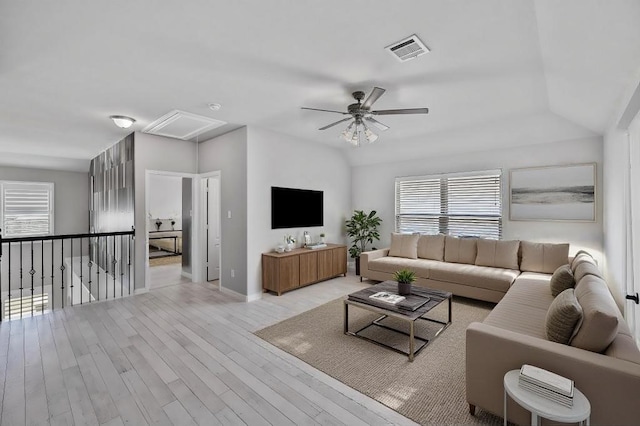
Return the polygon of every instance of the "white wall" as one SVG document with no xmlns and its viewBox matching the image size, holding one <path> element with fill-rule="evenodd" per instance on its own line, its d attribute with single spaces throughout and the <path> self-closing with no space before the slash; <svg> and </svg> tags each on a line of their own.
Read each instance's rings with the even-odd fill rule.
<svg viewBox="0 0 640 426">
<path fill-rule="evenodd" d="M 325 233 L 327 242 L 344 243 L 343 225 L 346 217 L 350 215 L 351 193 L 351 169 L 341 150 L 316 143 L 306 142 L 293 137 L 250 126 L 248 133 L 247 248 L 247 294 L 250 299 L 261 295 L 261 253 L 273 250 L 278 244 L 282 244 L 284 235 L 291 234 L 296 237 L 297 245 L 301 244 L 303 233 L 306 229 L 315 240 L 321 232 Z M 276 186 L 324 191 L 324 226 L 320 227 L 271 230 L 271 186 Z"/>
<path fill-rule="evenodd" d="M 198 173 L 204 173 L 215 171 L 221 171 L 220 183 L 221 227 L 221 250 L 220 285 L 241 294 L 247 295 L 247 166 L 247 129 L 244 127 L 199 144 L 198 149 Z M 232 268 L 235 272 L 233 278 L 231 272 Z M 227 217 L 231 211 L 231 218 Z"/>
<path fill-rule="evenodd" d="M 165 175 L 151 174 L 148 181 L 149 185 L 147 189 L 148 195 L 148 210 L 152 216 L 151 220 L 154 222 L 158 219 L 176 219 L 175 230 L 181 229 L 182 203 L 182 178 L 178 176 L 169 176 Z"/>
<path fill-rule="evenodd" d="M 190 173 L 195 173 L 197 169 L 197 151 L 196 144 L 186 141 L 149 135 L 136 131 L 134 141 L 135 183 L 135 270 L 135 286 L 137 290 L 145 287 L 146 264 L 149 260 L 145 258 L 146 250 L 146 244 L 147 224 L 145 208 L 146 191 L 145 184 L 146 171 L 151 170 Z"/>
<path fill-rule="evenodd" d="M 503 238 L 551 242 L 570 242 L 572 253 L 584 247 L 600 258 L 603 244 L 602 225 L 602 196 L 599 190 L 602 186 L 602 141 L 599 137 L 579 140 L 555 142 L 532 146 L 523 146 L 507 149 L 492 150 L 436 157 L 429 157 L 403 162 L 354 167 L 352 181 L 353 209 L 364 210 L 376 210 L 383 221 L 381 229 L 381 240 L 376 247 L 387 247 L 390 242 L 390 233 L 394 231 L 394 177 L 454 172 L 495 169 L 503 169 Z M 593 223 L 510 221 L 508 211 L 509 202 L 508 185 L 509 169 L 515 168 L 544 166 L 596 162 L 598 175 L 597 190 L 597 220 Z"/>
<path fill-rule="evenodd" d="M 89 199 L 88 172 L 80 172 L 8 167 L 0 166 L 0 180 L 26 181 L 33 182 L 54 182 L 54 233 L 59 234 L 85 233 L 89 231 Z"/>
</svg>

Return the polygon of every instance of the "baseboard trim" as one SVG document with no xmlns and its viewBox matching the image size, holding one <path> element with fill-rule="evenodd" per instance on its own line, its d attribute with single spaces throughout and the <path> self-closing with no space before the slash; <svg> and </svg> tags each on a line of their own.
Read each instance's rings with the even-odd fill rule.
<svg viewBox="0 0 640 426">
<path fill-rule="evenodd" d="M 262 297 L 262 293 L 256 293 L 254 294 L 246 296 L 247 302 L 252 302 L 258 300 L 260 300 Z"/>
<path fill-rule="evenodd" d="M 257 294 L 249 295 L 245 295 L 237 292 L 233 290 L 227 288 L 220 285 L 219 287 L 220 291 L 234 296 L 239 298 L 246 302 L 250 302 L 261 299 L 262 295 L 261 293 Z"/>
<path fill-rule="evenodd" d="M 181 276 L 189 279 L 193 281 L 192 274 L 190 273 L 186 273 L 188 272 L 181 271 Z"/>
<path fill-rule="evenodd" d="M 133 293 L 135 295 L 143 294 L 149 292 L 149 289 L 147 288 L 142 288 L 138 289 L 135 289 Z"/>
</svg>

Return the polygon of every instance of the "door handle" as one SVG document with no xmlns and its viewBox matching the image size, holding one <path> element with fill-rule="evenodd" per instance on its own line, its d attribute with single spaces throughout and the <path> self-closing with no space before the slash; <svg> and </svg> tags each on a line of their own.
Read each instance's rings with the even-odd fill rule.
<svg viewBox="0 0 640 426">
<path fill-rule="evenodd" d="M 638 293 L 635 293 L 635 295 L 626 295 L 625 299 L 626 298 L 628 300 L 633 300 L 636 304 L 640 304 L 640 298 Z"/>
</svg>

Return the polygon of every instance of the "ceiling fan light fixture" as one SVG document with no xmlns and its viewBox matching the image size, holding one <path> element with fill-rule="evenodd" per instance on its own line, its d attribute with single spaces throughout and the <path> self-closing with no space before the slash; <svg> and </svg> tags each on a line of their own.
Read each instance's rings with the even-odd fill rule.
<svg viewBox="0 0 640 426">
<path fill-rule="evenodd" d="M 349 126 L 341 133 L 341 137 L 346 141 L 349 142 L 353 139 L 354 135 L 354 126 L 355 122 L 353 122 L 349 124 Z"/>
<path fill-rule="evenodd" d="M 378 138 L 378 135 L 365 126 L 365 131 L 364 133 L 368 142 L 371 143 L 375 142 Z"/>
<path fill-rule="evenodd" d="M 117 115 L 113 115 L 109 117 L 114 123 L 117 127 L 124 129 L 126 129 L 132 126 L 136 121 L 135 119 L 125 116 Z"/>
</svg>

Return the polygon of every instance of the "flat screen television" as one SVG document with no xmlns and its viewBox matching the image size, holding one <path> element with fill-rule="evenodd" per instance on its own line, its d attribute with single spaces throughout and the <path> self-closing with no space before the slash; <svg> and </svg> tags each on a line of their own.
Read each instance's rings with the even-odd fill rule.
<svg viewBox="0 0 640 426">
<path fill-rule="evenodd" d="M 323 226 L 323 191 L 308 190 L 278 187 L 271 187 L 271 195 L 272 229 L 276 229 L 306 227 L 312 227 Z"/>
</svg>

